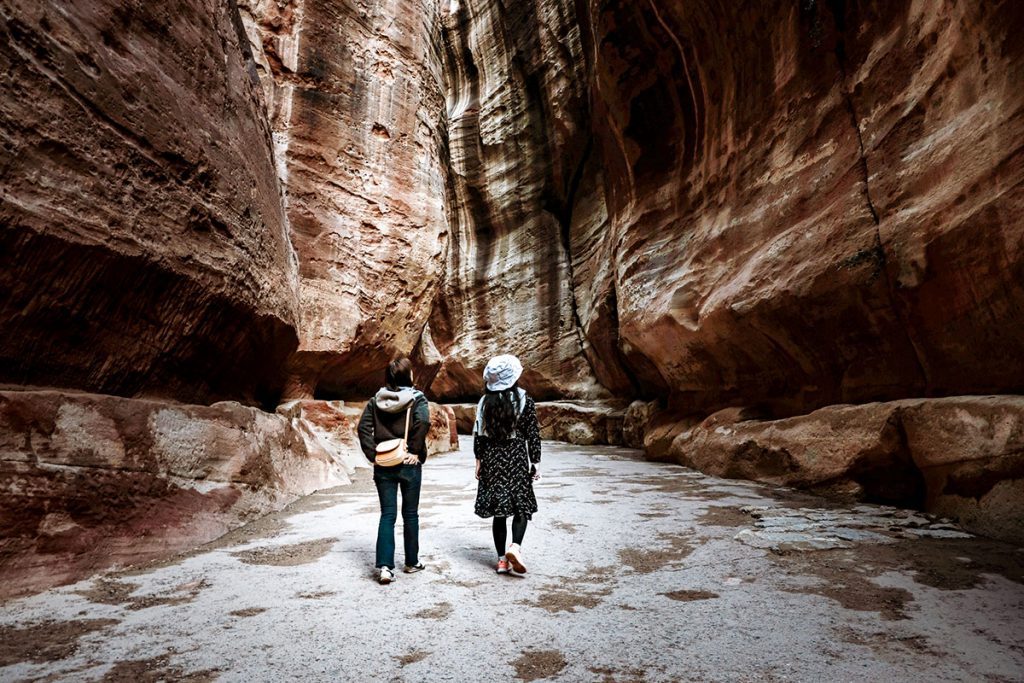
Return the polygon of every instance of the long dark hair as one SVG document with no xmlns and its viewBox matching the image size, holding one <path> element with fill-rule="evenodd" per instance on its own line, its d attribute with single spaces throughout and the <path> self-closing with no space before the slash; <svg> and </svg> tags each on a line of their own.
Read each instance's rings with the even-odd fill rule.
<svg viewBox="0 0 1024 683">
<path fill-rule="evenodd" d="M 517 383 L 510 388 L 498 391 L 486 391 L 483 403 L 484 418 L 484 427 L 489 437 L 501 440 L 511 438 L 514 432 L 517 419 L 520 411 L 518 385 Z"/>
</svg>

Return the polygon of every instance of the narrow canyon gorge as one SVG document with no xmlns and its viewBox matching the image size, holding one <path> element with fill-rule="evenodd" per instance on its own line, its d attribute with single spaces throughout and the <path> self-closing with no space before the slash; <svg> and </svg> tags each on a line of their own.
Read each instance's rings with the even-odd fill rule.
<svg viewBox="0 0 1024 683">
<path fill-rule="evenodd" d="M 133 0 L 0 0 L 0 147 L 0 598 L 16 597 L 191 549 L 313 493 L 366 476 L 354 426 L 392 357 L 409 355 L 432 408 L 430 453 L 453 451 L 472 425 L 484 364 L 495 354 L 517 354 L 546 439 L 643 449 L 647 460 L 676 463 L 715 476 L 806 489 L 838 501 L 888 504 L 947 518 L 972 534 L 1024 545 L 1024 3 L 941 0 L 182 0 L 170 4 Z"/>
</svg>

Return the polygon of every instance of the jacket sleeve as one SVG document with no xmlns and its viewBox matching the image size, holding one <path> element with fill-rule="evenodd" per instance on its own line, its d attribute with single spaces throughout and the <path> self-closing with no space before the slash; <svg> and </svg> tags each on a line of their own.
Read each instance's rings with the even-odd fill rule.
<svg viewBox="0 0 1024 683">
<path fill-rule="evenodd" d="M 541 438 L 539 430 L 539 426 L 533 399 L 529 398 L 527 401 L 522 418 L 524 424 L 525 436 L 529 457 L 531 463 L 539 463 L 541 459 Z"/>
<path fill-rule="evenodd" d="M 375 462 L 376 447 L 374 429 L 374 417 L 373 413 L 375 402 L 372 398 L 366 405 L 363 412 L 358 425 L 358 433 L 360 446 L 366 458 L 371 462 Z"/>
<path fill-rule="evenodd" d="M 427 456 L 426 440 L 430 427 L 430 413 L 427 399 L 423 396 L 419 396 L 414 404 L 408 441 L 408 450 L 418 456 L 421 463 L 425 461 Z"/>
</svg>

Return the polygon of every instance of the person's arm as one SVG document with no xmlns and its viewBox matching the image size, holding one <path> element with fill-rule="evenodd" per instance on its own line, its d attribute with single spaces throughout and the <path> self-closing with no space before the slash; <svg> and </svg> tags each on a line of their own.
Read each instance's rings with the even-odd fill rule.
<svg viewBox="0 0 1024 683">
<path fill-rule="evenodd" d="M 536 464 L 541 461 L 541 440 L 538 421 L 535 408 L 535 404 L 532 398 L 528 398 L 522 419 L 524 425 L 526 441 L 530 462 Z"/>
<path fill-rule="evenodd" d="M 421 464 L 427 457 L 426 439 L 430 428 L 430 414 L 428 402 L 425 396 L 420 395 L 416 400 L 412 408 L 413 412 L 411 419 L 410 431 L 408 439 L 408 448 L 409 452 L 417 455 Z"/>
<path fill-rule="evenodd" d="M 473 445 L 475 460 L 475 477 L 478 481 L 480 478 L 481 464 L 481 456 L 485 441 L 487 437 L 478 435 L 474 435 Z"/>
<path fill-rule="evenodd" d="M 373 413 L 374 405 L 374 401 L 372 398 L 366 405 L 359 422 L 357 431 L 359 438 L 360 446 L 365 456 L 371 463 L 375 461 L 376 449 L 376 445 L 374 437 L 374 417 Z"/>
</svg>

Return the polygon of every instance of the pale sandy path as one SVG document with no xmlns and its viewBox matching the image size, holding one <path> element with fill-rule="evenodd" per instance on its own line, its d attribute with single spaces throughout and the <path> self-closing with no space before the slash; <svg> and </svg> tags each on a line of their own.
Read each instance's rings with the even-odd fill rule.
<svg viewBox="0 0 1024 683">
<path fill-rule="evenodd" d="M 864 505 L 851 512 L 800 493 L 705 477 L 678 467 L 648 463 L 623 449 L 545 444 L 544 477 L 537 487 L 541 510 L 526 535 L 527 577 L 493 575 L 488 522 L 472 516 L 472 457 L 464 440 L 464 452 L 431 459 L 425 471 L 422 512 L 423 558 L 430 568 L 383 588 L 370 579 L 378 504 L 370 482 L 309 497 L 278 515 L 184 558 L 129 574 L 89 581 L 0 605 L 0 680 L 171 680 L 272 681 L 495 681 L 543 678 L 571 681 L 733 681 L 1024 680 L 1024 551 L 976 539 L 906 539 L 923 518 Z M 853 546 L 809 553 L 794 549 L 808 544 Z M 761 522 L 739 507 L 755 505 Z M 941 527 L 924 533 L 954 536 Z"/>
</svg>

